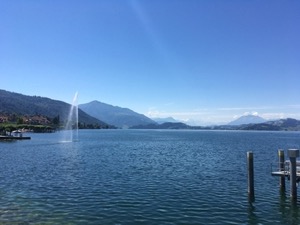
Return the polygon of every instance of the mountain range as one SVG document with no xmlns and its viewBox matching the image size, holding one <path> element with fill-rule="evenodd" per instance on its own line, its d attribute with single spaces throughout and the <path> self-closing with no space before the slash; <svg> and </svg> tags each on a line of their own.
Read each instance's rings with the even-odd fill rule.
<svg viewBox="0 0 300 225">
<path fill-rule="evenodd" d="M 102 121 L 120 128 L 129 128 L 133 126 L 142 125 L 155 124 L 156 122 L 154 121 L 142 114 L 137 113 L 132 110 L 129 109 L 111 105 L 97 101 L 93 101 L 85 104 L 81 104 L 80 103 L 79 108 L 88 114 Z"/>
<path fill-rule="evenodd" d="M 153 120 L 157 123 L 159 124 L 168 123 L 175 123 L 180 122 L 176 120 L 172 117 L 168 117 L 166 118 L 150 118 Z"/>
<path fill-rule="evenodd" d="M 255 124 L 267 122 L 268 121 L 263 118 L 259 116 L 255 115 L 244 115 L 229 123 L 227 124 L 231 126 L 232 126 L 248 124 Z"/>
<path fill-rule="evenodd" d="M 176 123 L 171 123 L 167 122 L 162 124 L 150 124 L 142 126 L 142 125 L 132 127 L 132 128 L 137 129 L 178 129 L 199 130 L 253 130 L 274 131 L 300 131 L 300 121 L 295 119 L 287 118 L 288 119 L 283 119 L 272 121 L 268 121 L 264 123 L 253 124 L 231 125 L 206 126 L 190 126 L 183 123 L 178 122 Z"/>
<path fill-rule="evenodd" d="M 5 91 L 6 90 L 0 90 L 0 114 L 5 114 L 28 115 L 42 115 L 50 118 L 54 118 L 58 116 L 63 124 L 67 120 L 71 105 L 62 101 L 55 100 L 48 98 L 36 96 L 29 96 L 17 93 Z M 96 124 L 102 127 L 106 127 L 109 125 L 91 116 L 79 109 L 78 112 L 79 122 L 86 124 Z"/>
<path fill-rule="evenodd" d="M 111 128 L 115 127 L 122 128 L 153 129 L 196 129 L 247 130 L 277 130 L 300 131 L 300 121 L 291 118 L 272 121 L 268 121 L 258 116 L 250 115 L 241 117 L 233 121 L 226 125 L 216 126 L 192 126 L 179 122 L 172 118 L 161 118 L 151 119 L 142 114 L 137 113 L 130 109 L 111 105 L 97 101 L 91 101 L 93 102 L 79 105 L 79 122 L 86 125 L 95 124 L 100 128 Z M 14 115 L 41 115 L 51 119 L 59 117 L 61 122 L 66 121 L 68 116 L 71 105 L 64 102 L 44 97 L 34 96 L 29 96 L 4 90 L 0 90 L 0 117 L 7 114 Z"/>
<path fill-rule="evenodd" d="M 262 123 L 255 124 L 251 124 L 245 125 L 240 127 L 240 129 L 245 130 L 264 130 L 283 131 L 300 131 L 300 121 L 295 119 L 289 118 L 285 119 L 282 119 L 273 121 L 269 121 Z"/>
</svg>

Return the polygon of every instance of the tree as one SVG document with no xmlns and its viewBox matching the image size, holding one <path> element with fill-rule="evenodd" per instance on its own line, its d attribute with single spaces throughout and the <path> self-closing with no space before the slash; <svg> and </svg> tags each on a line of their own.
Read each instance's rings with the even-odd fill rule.
<svg viewBox="0 0 300 225">
<path fill-rule="evenodd" d="M 52 121 L 54 125 L 58 126 L 60 123 L 60 116 L 58 115 L 52 119 L 54 120 Z"/>
<path fill-rule="evenodd" d="M 24 122 L 22 117 L 18 117 L 17 120 L 17 124 L 23 124 Z"/>
</svg>

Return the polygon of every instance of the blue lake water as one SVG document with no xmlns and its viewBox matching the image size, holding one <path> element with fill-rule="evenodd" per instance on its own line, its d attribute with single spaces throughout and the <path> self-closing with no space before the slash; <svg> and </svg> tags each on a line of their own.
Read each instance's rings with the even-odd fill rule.
<svg viewBox="0 0 300 225">
<path fill-rule="evenodd" d="M 285 195 L 279 192 L 279 177 L 271 177 L 271 163 L 277 162 L 277 149 L 300 148 L 300 132 L 258 132 L 224 131 L 178 131 L 156 130 L 80 130 L 78 142 L 68 143 L 60 142 L 63 133 L 41 134 L 30 134 L 33 140 L 9 142 L 0 142 L 0 224 L 146 224 L 300 224 L 300 201 L 293 205 L 290 200 L 288 183 Z M 254 152 L 255 192 L 255 203 L 248 202 L 247 185 L 247 166 L 246 153 L 250 150 Z"/>
</svg>

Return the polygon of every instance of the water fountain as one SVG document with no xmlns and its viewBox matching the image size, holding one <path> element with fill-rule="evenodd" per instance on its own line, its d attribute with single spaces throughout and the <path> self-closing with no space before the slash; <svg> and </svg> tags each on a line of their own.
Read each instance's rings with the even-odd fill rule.
<svg viewBox="0 0 300 225">
<path fill-rule="evenodd" d="M 67 120 L 64 133 L 65 133 L 63 142 L 69 142 L 78 141 L 78 92 L 76 92 L 71 105 Z"/>
</svg>

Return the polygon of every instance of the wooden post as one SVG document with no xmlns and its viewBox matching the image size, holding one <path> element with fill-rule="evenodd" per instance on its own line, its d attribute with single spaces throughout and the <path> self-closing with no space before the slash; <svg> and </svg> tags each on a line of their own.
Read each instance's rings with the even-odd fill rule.
<svg viewBox="0 0 300 225">
<path fill-rule="evenodd" d="M 284 159 L 285 161 L 284 156 L 284 150 L 279 149 L 278 151 L 279 163 L 279 171 L 283 171 L 285 170 Z M 280 189 L 281 191 L 285 191 L 285 176 L 280 176 Z"/>
<path fill-rule="evenodd" d="M 254 201 L 254 171 L 253 156 L 253 152 L 251 151 L 249 152 L 247 152 L 247 157 L 248 173 L 248 196 L 250 200 L 250 201 Z"/>
<path fill-rule="evenodd" d="M 296 201 L 297 199 L 297 194 L 296 177 L 296 158 L 299 157 L 299 150 L 295 149 L 289 149 L 288 151 L 288 155 L 290 159 L 290 190 L 291 198 Z"/>
</svg>

